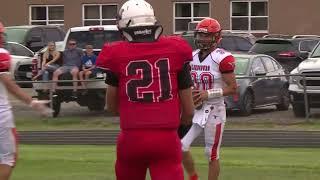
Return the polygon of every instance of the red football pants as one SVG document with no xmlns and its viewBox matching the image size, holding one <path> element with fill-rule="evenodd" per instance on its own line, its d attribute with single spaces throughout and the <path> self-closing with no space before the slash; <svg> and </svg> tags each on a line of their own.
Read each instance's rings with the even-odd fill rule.
<svg viewBox="0 0 320 180">
<path fill-rule="evenodd" d="M 183 180 L 182 155 L 180 139 L 179 138 L 176 130 L 156 130 L 136 130 L 122 131 L 118 137 L 117 148 L 117 159 L 115 168 L 116 172 L 117 180 L 145 180 L 147 169 L 149 170 L 152 180 Z"/>
</svg>

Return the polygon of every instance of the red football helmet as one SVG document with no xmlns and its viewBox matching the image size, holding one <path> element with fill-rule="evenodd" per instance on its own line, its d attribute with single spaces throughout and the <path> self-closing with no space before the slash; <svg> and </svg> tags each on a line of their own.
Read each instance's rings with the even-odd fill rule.
<svg viewBox="0 0 320 180">
<path fill-rule="evenodd" d="M 220 42 L 221 38 L 221 27 L 218 21 L 212 18 L 205 18 L 197 24 L 195 32 L 195 44 L 197 47 L 198 48 L 202 50 L 207 50 L 213 47 L 216 47 L 219 42 Z"/>
</svg>

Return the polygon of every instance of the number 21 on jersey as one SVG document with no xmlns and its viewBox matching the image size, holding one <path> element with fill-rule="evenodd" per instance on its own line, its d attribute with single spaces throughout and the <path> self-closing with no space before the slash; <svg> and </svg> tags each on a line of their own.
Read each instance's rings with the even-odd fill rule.
<svg viewBox="0 0 320 180">
<path fill-rule="evenodd" d="M 153 64 L 147 60 L 143 60 L 133 61 L 128 64 L 126 68 L 126 76 L 137 76 L 141 78 L 138 78 L 129 80 L 126 84 L 126 93 L 130 101 L 137 102 L 158 102 L 170 99 L 173 97 L 172 92 L 172 85 L 169 72 L 170 68 L 169 59 L 164 58 L 158 60 Z M 154 86 L 155 83 L 158 83 L 158 86 Z M 158 87 L 152 89 L 151 86 Z M 156 94 L 160 94 L 157 96 L 156 98 Z"/>
</svg>

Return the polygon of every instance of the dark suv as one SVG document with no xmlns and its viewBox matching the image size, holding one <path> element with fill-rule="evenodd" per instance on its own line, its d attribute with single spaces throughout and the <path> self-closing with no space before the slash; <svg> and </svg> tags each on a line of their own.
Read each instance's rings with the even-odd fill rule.
<svg viewBox="0 0 320 180">
<path fill-rule="evenodd" d="M 293 69 L 299 65 L 299 63 L 307 58 L 309 54 L 318 43 L 320 40 L 320 38 L 316 36 L 293 36 L 285 35 L 269 36 L 269 35 L 257 40 L 250 50 L 250 52 L 253 52 L 261 54 L 266 54 L 271 56 L 277 60 L 284 68 L 286 73 L 290 73 Z"/>
<path fill-rule="evenodd" d="M 64 40 L 65 33 L 63 29 L 57 26 L 49 25 L 27 25 L 25 26 L 13 26 L 5 27 L 6 29 L 6 35 L 7 41 L 20 43 L 21 44 L 27 47 L 34 52 L 36 52 L 42 48 L 47 45 L 47 43 L 51 41 L 55 42 Z"/>
<path fill-rule="evenodd" d="M 229 51 L 235 51 L 248 52 L 249 50 L 252 46 L 255 41 L 255 37 L 253 35 L 245 33 L 234 33 L 227 31 L 222 31 L 222 39 L 218 46 L 219 47 Z M 194 43 L 194 31 L 188 31 L 181 34 L 182 38 L 183 38 L 188 41 L 188 43 L 193 47 L 191 48 L 196 49 L 196 47 Z"/>
</svg>

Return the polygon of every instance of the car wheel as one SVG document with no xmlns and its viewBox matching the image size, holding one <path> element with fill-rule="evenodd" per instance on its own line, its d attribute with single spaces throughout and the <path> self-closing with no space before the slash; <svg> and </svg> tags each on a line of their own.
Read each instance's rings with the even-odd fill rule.
<svg viewBox="0 0 320 180">
<path fill-rule="evenodd" d="M 42 90 L 41 90 L 37 92 L 37 98 L 40 100 L 49 100 L 50 98 L 48 93 Z"/>
<path fill-rule="evenodd" d="M 242 102 L 239 104 L 241 104 L 240 109 L 240 114 L 243 116 L 248 116 L 252 113 L 253 105 L 253 100 L 254 100 L 252 92 L 248 91 L 244 94 Z"/>
<path fill-rule="evenodd" d="M 104 96 L 99 96 L 99 94 L 98 93 L 90 92 L 88 95 L 88 103 L 87 105 L 89 110 L 92 111 L 103 111 L 105 106 L 105 100 Z"/>
<path fill-rule="evenodd" d="M 276 104 L 277 110 L 282 111 L 288 110 L 289 108 L 290 103 L 290 99 L 289 92 L 287 88 L 283 88 L 281 92 L 280 102 L 277 106 Z"/>
<path fill-rule="evenodd" d="M 305 117 L 306 115 L 306 113 L 304 103 L 298 103 L 300 104 L 296 103 L 294 103 L 292 104 L 294 115 L 297 117 Z"/>
<path fill-rule="evenodd" d="M 53 117 L 57 117 L 59 115 L 61 107 L 61 102 L 58 98 L 54 98 L 53 97 L 52 104 L 53 108 L 52 106 L 53 112 Z"/>
</svg>

